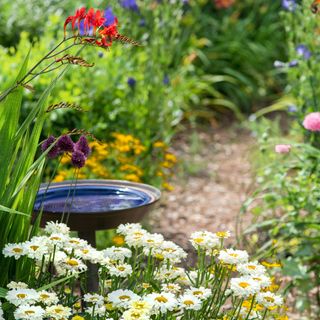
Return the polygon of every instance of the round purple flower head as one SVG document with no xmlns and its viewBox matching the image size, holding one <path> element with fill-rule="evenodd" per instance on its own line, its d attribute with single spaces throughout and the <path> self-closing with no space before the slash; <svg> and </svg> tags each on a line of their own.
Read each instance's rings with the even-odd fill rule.
<svg viewBox="0 0 320 320">
<path fill-rule="evenodd" d="M 77 168 L 81 168 L 84 167 L 86 159 L 85 155 L 80 151 L 76 150 L 72 153 L 71 161 L 73 166 Z"/>
<path fill-rule="evenodd" d="M 286 10 L 291 12 L 295 11 L 295 10 L 297 6 L 296 0 L 282 0 L 282 7 Z"/>
<path fill-rule="evenodd" d="M 297 54 L 302 57 L 306 60 L 310 59 L 312 55 L 311 51 L 307 48 L 308 47 L 302 44 L 301 44 L 297 46 L 296 49 Z"/>
<path fill-rule="evenodd" d="M 115 17 L 114 15 L 111 7 L 108 7 L 104 12 L 104 16 L 106 20 L 104 24 L 104 26 L 108 27 L 108 26 L 112 25 L 115 21 Z"/>
<path fill-rule="evenodd" d="M 64 135 L 60 137 L 57 142 L 57 145 L 62 152 L 73 152 L 74 150 L 74 144 L 72 140 L 69 135 Z"/>
<path fill-rule="evenodd" d="M 132 77 L 129 77 L 127 81 L 127 84 L 132 88 L 134 88 L 136 84 L 136 80 Z"/>
<path fill-rule="evenodd" d="M 170 79 L 168 75 L 166 74 L 163 79 L 163 84 L 165 85 L 169 85 L 170 83 Z"/>
<path fill-rule="evenodd" d="M 44 152 L 54 143 L 55 143 L 56 139 L 55 137 L 51 135 L 51 136 L 46 139 L 42 144 L 41 146 L 41 150 Z M 60 151 L 59 146 L 58 148 L 57 144 L 54 144 L 50 150 L 48 152 L 47 156 L 52 159 L 57 157 L 59 155 Z"/>
<path fill-rule="evenodd" d="M 91 150 L 88 143 L 86 136 L 82 135 L 77 142 L 74 149 L 83 153 L 85 157 L 88 157 L 89 153 L 90 155 Z"/>
</svg>

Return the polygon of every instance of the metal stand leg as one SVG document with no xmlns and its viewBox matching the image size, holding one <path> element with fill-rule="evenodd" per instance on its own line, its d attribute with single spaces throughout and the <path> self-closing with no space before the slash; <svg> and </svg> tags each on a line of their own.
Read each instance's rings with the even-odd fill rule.
<svg viewBox="0 0 320 320">
<path fill-rule="evenodd" d="M 88 292 L 98 292 L 99 287 L 98 272 L 98 266 L 94 264 L 88 263 L 88 268 L 87 275 L 88 273 L 87 284 L 87 288 Z M 94 230 L 90 230 L 86 231 L 79 231 L 78 234 L 79 238 L 83 239 L 88 241 L 88 242 L 91 246 L 96 247 L 96 243 L 95 232 Z"/>
</svg>

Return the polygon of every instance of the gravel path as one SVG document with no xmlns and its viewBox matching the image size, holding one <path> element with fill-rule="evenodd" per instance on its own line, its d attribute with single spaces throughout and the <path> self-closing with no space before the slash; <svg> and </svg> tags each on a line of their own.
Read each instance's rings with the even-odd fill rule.
<svg viewBox="0 0 320 320">
<path fill-rule="evenodd" d="M 151 219 L 151 224 L 155 232 L 161 232 L 168 238 L 178 243 L 187 249 L 188 245 L 186 239 L 193 231 L 200 230 L 216 231 L 221 230 L 229 230 L 235 235 L 236 218 L 242 203 L 245 199 L 252 184 L 250 163 L 248 155 L 254 143 L 248 132 L 231 127 L 227 129 L 206 129 L 190 136 L 182 135 L 175 141 L 173 150 L 179 158 L 185 160 L 181 166 L 185 168 L 177 173 L 178 178 L 173 182 L 174 191 L 163 193 L 160 207 L 153 212 Z"/>
</svg>

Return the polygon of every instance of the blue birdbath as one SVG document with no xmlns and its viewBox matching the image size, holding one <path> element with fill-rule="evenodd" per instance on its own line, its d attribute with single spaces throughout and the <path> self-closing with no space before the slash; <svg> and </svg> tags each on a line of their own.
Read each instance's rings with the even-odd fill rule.
<svg viewBox="0 0 320 320">
<path fill-rule="evenodd" d="M 75 186 L 75 181 L 65 181 L 60 183 L 42 184 L 38 192 L 35 202 L 33 220 L 35 221 L 41 212 L 41 220 L 40 224 L 43 228 L 48 221 L 59 221 L 66 222 L 72 231 L 78 231 L 79 236 L 89 242 L 92 246 L 96 246 L 95 235 L 95 231 L 115 228 L 123 223 L 133 223 L 140 222 L 146 214 L 160 198 L 161 194 L 157 188 L 144 184 L 118 180 L 78 180 Z M 95 292 L 98 289 L 97 270 L 92 264 L 89 268 L 89 274 L 88 289 Z"/>
</svg>

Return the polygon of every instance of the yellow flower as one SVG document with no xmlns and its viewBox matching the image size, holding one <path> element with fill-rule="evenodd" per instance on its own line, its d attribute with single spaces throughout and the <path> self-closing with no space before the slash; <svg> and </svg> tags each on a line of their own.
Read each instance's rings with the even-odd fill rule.
<svg viewBox="0 0 320 320">
<path fill-rule="evenodd" d="M 275 318 L 277 320 L 289 320 L 288 316 L 286 315 L 282 315 Z"/>
<path fill-rule="evenodd" d="M 124 176 L 124 179 L 135 182 L 140 182 L 140 179 L 138 175 L 134 174 L 128 174 Z"/>
<path fill-rule="evenodd" d="M 165 161 L 160 164 L 160 165 L 165 168 L 172 168 L 174 165 L 174 163 L 167 161 Z"/>
<path fill-rule="evenodd" d="M 166 144 L 164 142 L 160 141 L 157 141 L 152 145 L 156 148 L 166 148 Z"/>
<path fill-rule="evenodd" d="M 112 238 L 112 242 L 118 246 L 123 246 L 125 243 L 124 237 L 121 235 L 116 235 Z"/>
<path fill-rule="evenodd" d="M 53 182 L 61 182 L 65 180 L 67 176 L 67 172 L 63 171 L 62 171 L 60 172 L 59 172 L 53 180 Z"/>
<path fill-rule="evenodd" d="M 70 163 L 70 156 L 69 156 L 65 153 L 64 153 L 61 159 L 61 164 L 63 165 L 69 163 Z"/>
<path fill-rule="evenodd" d="M 162 187 L 167 190 L 169 191 L 173 191 L 174 189 L 174 187 L 168 183 L 167 182 L 163 182 Z"/>
<path fill-rule="evenodd" d="M 165 160 L 170 162 L 175 163 L 177 162 L 177 159 L 175 155 L 171 153 L 166 153 L 165 156 Z"/>
<path fill-rule="evenodd" d="M 275 262 L 271 263 L 270 263 L 266 261 L 262 261 L 261 264 L 266 267 L 269 268 L 277 268 L 282 266 L 282 264 L 280 263 Z"/>
<path fill-rule="evenodd" d="M 71 320 L 85 320 L 85 318 L 81 316 L 77 315 L 75 316 L 73 316 Z"/>
</svg>

